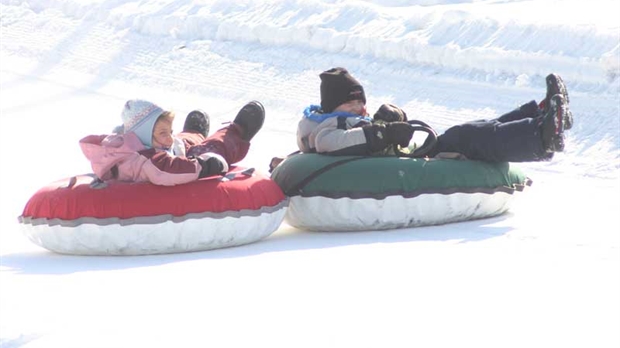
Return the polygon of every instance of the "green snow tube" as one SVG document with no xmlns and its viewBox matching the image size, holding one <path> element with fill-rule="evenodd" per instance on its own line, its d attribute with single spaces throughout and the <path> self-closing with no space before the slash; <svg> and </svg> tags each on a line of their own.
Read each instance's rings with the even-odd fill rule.
<svg viewBox="0 0 620 348">
<path fill-rule="evenodd" d="M 497 216 L 508 210 L 516 193 L 531 184 L 531 180 L 509 163 L 492 163 L 464 160 L 440 159 L 420 159 L 400 157 L 331 156 L 315 154 L 297 154 L 286 159 L 272 172 L 272 178 L 291 199 L 285 218 L 290 225 L 301 229 L 321 231 L 343 231 L 380 230 L 440 224 Z"/>
</svg>

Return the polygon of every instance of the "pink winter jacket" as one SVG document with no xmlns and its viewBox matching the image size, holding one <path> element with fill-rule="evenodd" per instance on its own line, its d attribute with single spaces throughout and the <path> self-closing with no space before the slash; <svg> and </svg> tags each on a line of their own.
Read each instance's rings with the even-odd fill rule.
<svg viewBox="0 0 620 348">
<path fill-rule="evenodd" d="M 190 182 L 198 179 L 202 166 L 194 159 L 173 156 L 166 152 L 146 148 L 134 133 L 130 132 L 122 135 L 90 135 L 80 140 L 80 145 L 84 154 L 91 163 L 94 173 L 103 180 L 117 179 L 123 181 L 129 181 L 140 182 L 147 181 L 157 185 L 171 186 Z M 116 165 L 118 176 L 114 177 L 112 170 Z"/>
</svg>

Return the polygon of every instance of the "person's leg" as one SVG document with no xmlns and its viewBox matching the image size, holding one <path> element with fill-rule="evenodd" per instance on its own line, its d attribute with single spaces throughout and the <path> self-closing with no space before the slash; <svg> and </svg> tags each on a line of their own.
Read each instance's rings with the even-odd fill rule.
<svg viewBox="0 0 620 348">
<path fill-rule="evenodd" d="M 541 115 L 541 111 L 537 103 L 534 100 L 522 105 L 518 108 L 505 114 L 501 116 L 496 119 L 498 122 L 503 123 L 519 120 L 526 118 L 533 118 L 537 117 Z"/>
<path fill-rule="evenodd" d="M 541 115 L 541 110 L 536 102 L 534 100 L 522 105 L 518 108 L 511 111 L 496 118 L 492 119 L 480 119 L 466 122 L 469 124 L 484 124 L 490 122 L 498 122 L 502 123 L 509 122 L 526 118 L 532 118 L 537 117 Z"/>
<path fill-rule="evenodd" d="M 239 162 L 246 156 L 250 146 L 250 142 L 242 138 L 243 132 L 242 127 L 235 123 L 230 124 L 230 125 L 219 130 L 207 138 L 200 144 L 190 147 L 187 153 L 188 158 L 190 156 L 196 157 L 205 153 L 214 153 L 223 157 L 226 162 L 230 165 Z"/>
<path fill-rule="evenodd" d="M 190 147 L 187 152 L 187 156 L 192 156 L 197 157 L 203 154 L 213 154 L 221 156 L 229 165 L 239 162 L 246 156 L 250 146 L 250 141 L 262 127 L 264 122 L 265 114 L 264 108 L 260 102 L 256 101 L 251 101 L 242 107 L 233 121 L 230 125 L 219 130 L 207 138 L 200 144 Z"/>
<path fill-rule="evenodd" d="M 524 162 L 550 160 L 553 156 L 548 154 L 543 147 L 541 132 L 541 118 L 524 118 L 516 121 L 501 123 L 496 120 L 485 122 L 468 123 L 452 127 L 438 137 L 437 145 L 431 156 L 441 152 L 454 152 L 461 153 L 469 159 L 491 162 Z"/>
</svg>

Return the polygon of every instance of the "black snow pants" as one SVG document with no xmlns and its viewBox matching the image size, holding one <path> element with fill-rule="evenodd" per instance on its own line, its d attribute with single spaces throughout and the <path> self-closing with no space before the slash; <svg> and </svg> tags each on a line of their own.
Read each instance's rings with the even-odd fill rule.
<svg viewBox="0 0 620 348">
<path fill-rule="evenodd" d="M 438 137 L 436 146 L 429 155 L 431 157 L 441 152 L 458 152 L 470 159 L 491 162 L 521 162 L 548 161 L 553 157 L 553 153 L 547 153 L 543 147 L 541 133 L 542 115 L 538 106 L 534 100 L 514 110 L 495 119 L 489 120 L 478 120 L 451 127 Z"/>
</svg>

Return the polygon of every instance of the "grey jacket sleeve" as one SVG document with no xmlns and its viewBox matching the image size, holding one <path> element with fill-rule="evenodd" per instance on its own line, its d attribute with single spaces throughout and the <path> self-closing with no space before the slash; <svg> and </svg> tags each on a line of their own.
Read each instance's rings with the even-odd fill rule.
<svg viewBox="0 0 620 348">
<path fill-rule="evenodd" d="M 333 117 L 319 123 L 305 118 L 299 121 L 297 132 L 297 141 L 300 151 L 305 152 L 313 152 L 340 155 L 365 155 L 370 153 L 363 127 L 359 127 L 360 120 L 351 117 L 341 121 L 340 128 L 338 118 Z"/>
</svg>

